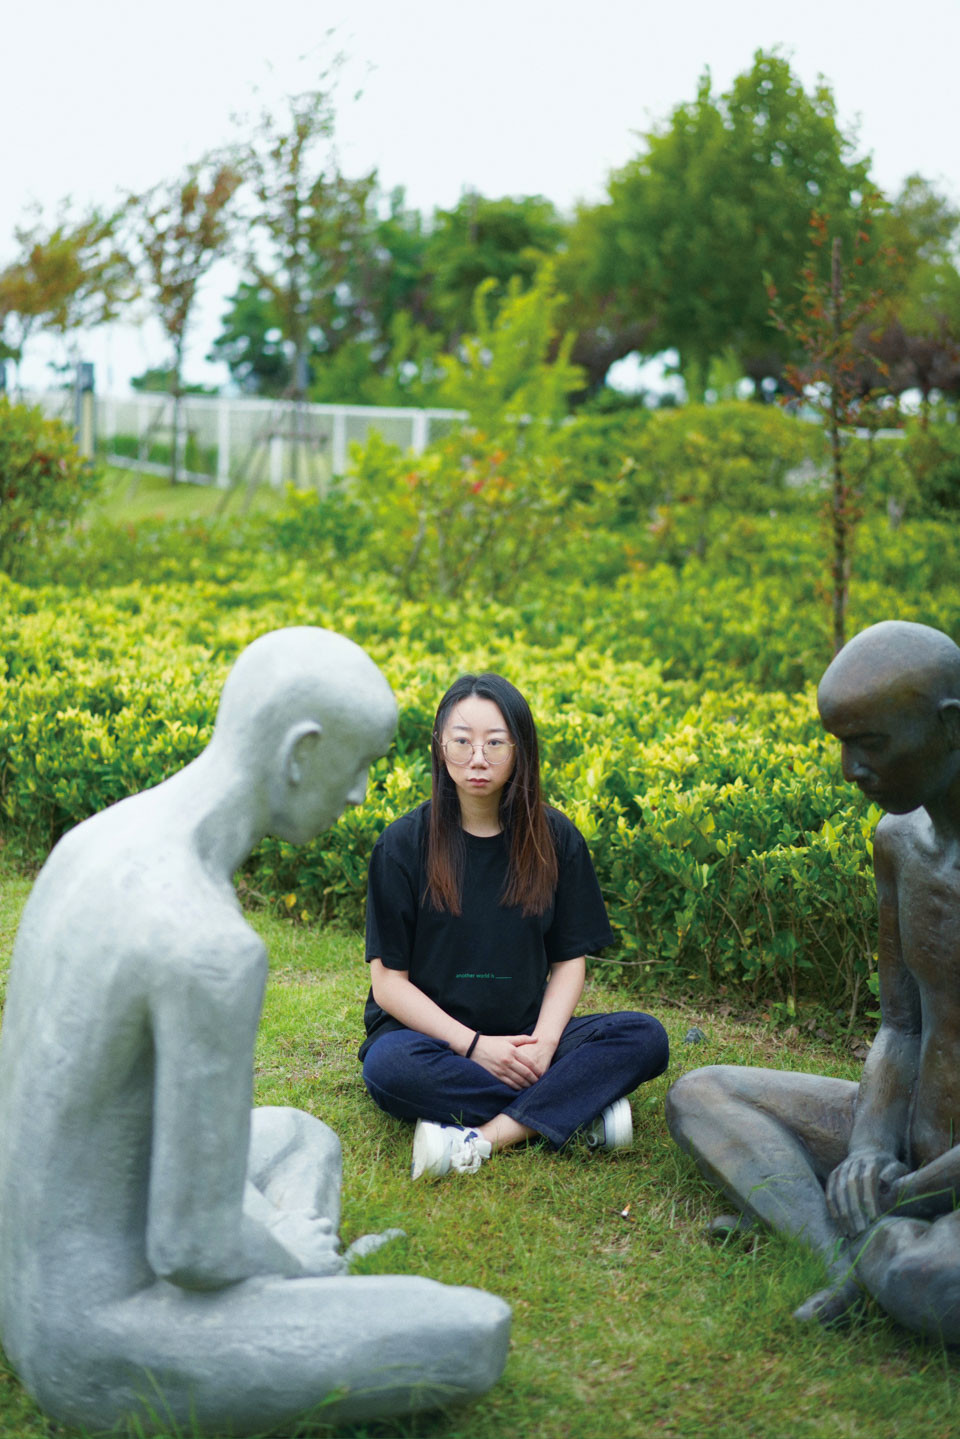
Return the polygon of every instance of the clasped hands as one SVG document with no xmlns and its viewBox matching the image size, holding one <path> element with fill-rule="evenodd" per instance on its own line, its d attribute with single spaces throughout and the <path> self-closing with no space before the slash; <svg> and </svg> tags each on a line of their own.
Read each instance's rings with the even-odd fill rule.
<svg viewBox="0 0 960 1439">
<path fill-rule="evenodd" d="M 901 1182 L 911 1171 L 890 1152 L 859 1152 L 849 1155 L 830 1175 L 825 1189 L 828 1211 L 846 1236 L 852 1238 L 861 1233 L 884 1214 L 896 1206 L 901 1196 Z"/>
<path fill-rule="evenodd" d="M 534 1035 L 490 1036 L 481 1034 L 470 1058 L 511 1089 L 520 1090 L 531 1086 L 547 1071 L 553 1059 L 558 1043 Z"/>
</svg>

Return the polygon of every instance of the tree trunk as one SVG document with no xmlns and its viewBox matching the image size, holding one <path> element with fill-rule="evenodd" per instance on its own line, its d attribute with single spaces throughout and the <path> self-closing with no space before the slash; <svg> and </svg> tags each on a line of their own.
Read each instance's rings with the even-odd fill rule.
<svg viewBox="0 0 960 1439">
<path fill-rule="evenodd" d="M 177 344 L 174 353 L 172 381 L 173 414 L 172 425 L 171 485 L 175 487 L 180 477 L 180 443 L 182 419 L 182 387 L 181 374 L 183 349 L 182 344 Z"/>
<path fill-rule="evenodd" d="M 838 388 L 840 383 L 835 352 L 832 364 L 830 418 L 830 434 L 832 465 L 832 494 L 831 511 L 833 546 L 831 569 L 833 586 L 832 605 L 834 652 L 838 652 L 845 643 L 845 627 L 848 598 L 849 572 L 848 538 L 849 526 L 849 497 L 843 466 Z M 841 328 L 842 287 L 841 274 L 841 239 L 835 236 L 832 247 L 831 286 L 833 330 L 835 345 L 839 343 Z"/>
<path fill-rule="evenodd" d="M 848 498 L 843 469 L 840 431 L 835 408 L 832 404 L 831 409 L 830 434 L 833 478 L 832 485 L 831 513 L 833 548 L 831 561 L 833 637 L 834 653 L 838 652 L 845 644 L 845 625 L 848 595 L 849 565 L 847 546 L 848 514 Z"/>
<path fill-rule="evenodd" d="M 709 360 L 699 356 L 688 359 L 681 355 L 679 368 L 687 394 L 687 401 L 692 404 L 703 404 L 705 400 L 710 366 Z"/>
<path fill-rule="evenodd" d="M 298 336 L 295 341 L 293 380 L 294 401 L 292 449 L 293 457 L 291 476 L 296 489 L 306 489 L 308 482 L 307 443 L 307 417 L 305 408 L 309 374 L 305 340 Z"/>
</svg>

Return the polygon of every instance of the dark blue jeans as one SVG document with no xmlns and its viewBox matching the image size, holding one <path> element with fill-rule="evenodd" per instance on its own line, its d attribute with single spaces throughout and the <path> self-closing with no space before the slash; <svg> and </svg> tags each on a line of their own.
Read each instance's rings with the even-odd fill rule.
<svg viewBox="0 0 960 1439">
<path fill-rule="evenodd" d="M 459 1056 L 444 1042 L 407 1029 L 385 1033 L 372 1044 L 363 1061 L 363 1078 L 369 1093 L 380 1108 L 399 1119 L 420 1119 L 477 1126 L 503 1112 L 543 1136 L 557 1149 L 582 1127 L 590 1123 L 606 1106 L 667 1069 L 669 1039 L 658 1020 L 638 1011 L 575 1017 L 567 1023 L 549 1070 L 534 1084 L 519 1091 L 509 1088 L 475 1061 Z"/>
</svg>

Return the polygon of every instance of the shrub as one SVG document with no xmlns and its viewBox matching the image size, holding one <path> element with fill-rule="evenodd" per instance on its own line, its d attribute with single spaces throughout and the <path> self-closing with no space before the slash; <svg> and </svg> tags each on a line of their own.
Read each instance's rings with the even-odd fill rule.
<svg viewBox="0 0 960 1439">
<path fill-rule="evenodd" d="M 551 360 L 558 302 L 551 270 L 547 265 L 526 294 L 514 283 L 493 319 L 490 301 L 492 280 L 479 286 L 475 301 L 476 334 L 464 338 L 456 355 L 443 357 L 445 377 L 440 398 L 445 405 L 468 410 L 468 422 L 435 442 L 414 459 L 374 437 L 353 456 L 352 492 L 374 517 L 373 558 L 398 578 L 405 594 L 451 596 L 468 584 L 480 584 L 490 593 L 538 560 L 562 523 L 569 496 L 565 468 L 558 452 L 559 422 L 568 395 L 581 384 L 580 372 L 569 363 L 570 338 L 561 341 Z"/>
<path fill-rule="evenodd" d="M 335 627 L 365 645 L 389 677 L 399 700 L 400 725 L 394 754 L 374 766 L 368 802 L 303 850 L 268 838 L 243 870 L 242 883 L 282 910 L 293 894 L 296 915 L 360 922 L 367 856 L 382 826 L 427 795 L 429 734 L 436 699 L 459 670 L 493 667 L 517 679 L 529 696 L 542 730 L 545 791 L 585 832 L 621 944 L 616 958 L 635 985 L 722 983 L 750 997 L 794 1006 L 808 996 L 853 1007 L 863 1002 L 872 963 L 873 896 L 867 845 L 872 818 L 838 775 L 834 747 L 821 736 L 809 690 L 801 696 L 763 695 L 727 675 L 723 690 L 703 691 L 684 676 L 665 677 L 661 663 L 612 655 L 574 627 L 547 647 L 531 643 L 511 608 L 477 600 L 450 625 L 449 606 L 404 602 L 369 585 L 352 589 L 305 563 L 292 565 L 264 591 L 256 578 L 224 586 L 201 581 L 153 587 L 138 585 L 73 596 L 64 590 L 0 586 L 0 798 L 8 840 L 24 852 L 41 855 L 74 822 L 190 762 L 209 737 L 220 687 L 231 659 L 258 633 L 281 624 L 318 623 Z"/>
<path fill-rule="evenodd" d="M 5 396 L 0 396 L 0 569 L 15 577 L 43 554 L 52 536 L 62 531 L 77 516 L 96 487 L 96 476 L 77 451 L 68 429 L 59 421 L 46 419 L 40 409 L 11 403 Z"/>
<path fill-rule="evenodd" d="M 653 520 L 662 533 L 679 530 L 682 546 L 702 548 L 708 535 L 731 514 L 760 514 L 809 502 L 809 485 L 790 483 L 794 477 L 811 479 L 824 442 L 820 430 L 773 407 L 733 401 L 721 403 L 576 420 L 564 436 L 564 448 L 587 462 L 578 483 L 590 482 L 606 522 L 624 525 Z M 610 449 L 605 459 L 599 455 L 605 441 Z"/>
<path fill-rule="evenodd" d="M 414 459 L 397 451 L 389 458 L 381 441 L 372 443 L 354 457 L 353 477 L 357 498 L 363 497 L 373 516 L 371 560 L 395 576 L 407 597 L 452 596 L 468 586 L 494 593 L 540 562 L 565 520 L 567 492 L 563 467 L 550 448 L 533 435 L 508 449 L 477 429 L 469 433 L 454 433 L 435 443 Z"/>
<path fill-rule="evenodd" d="M 258 516 L 247 522 L 250 541 L 261 550 L 336 562 L 365 550 L 373 535 L 374 524 L 370 508 L 352 488 L 336 478 L 325 496 L 312 489 L 299 489 L 288 483 L 282 505 L 268 516 Z"/>
<path fill-rule="evenodd" d="M 651 409 L 635 405 L 629 408 L 617 409 L 607 413 L 581 412 L 563 425 L 558 441 L 559 449 L 571 472 L 574 496 L 582 502 L 600 501 L 619 498 L 617 494 L 609 494 L 609 487 L 617 487 L 627 467 L 631 473 L 643 432 L 655 413 Z"/>
<path fill-rule="evenodd" d="M 925 425 L 918 419 L 908 424 L 905 461 L 911 473 L 916 491 L 918 503 L 922 513 L 955 515 L 960 508 L 960 424 L 942 419 L 936 419 Z"/>
<path fill-rule="evenodd" d="M 900 434 L 869 440 L 860 439 L 853 444 L 854 473 L 861 490 L 862 503 L 871 508 L 884 510 L 895 526 L 906 515 L 948 519 L 960 509 L 960 425 L 947 411 L 935 409 L 930 416 L 909 418 Z"/>
<path fill-rule="evenodd" d="M 497 587 L 483 559 L 452 595 L 407 599 L 389 564 L 398 551 L 398 511 L 390 497 L 398 466 L 413 463 L 378 441 L 362 451 L 369 493 L 354 488 L 344 506 L 292 493 L 279 518 L 77 527 L 55 547 L 58 585 L 25 586 L 0 575 L 0 813 L 9 845 L 39 859 L 66 828 L 124 795 L 157 782 L 196 756 L 208 737 L 228 663 L 258 634 L 282 624 L 324 624 L 352 637 L 382 665 L 398 697 L 400 723 L 394 752 L 374 767 L 368 802 L 304 850 L 265 840 L 240 877 L 250 892 L 291 915 L 360 921 L 368 853 L 383 825 L 427 795 L 430 727 L 437 698 L 460 670 L 499 669 L 528 693 L 542 733 L 546 793 L 586 832 L 620 943 L 611 960 L 634 985 L 713 986 L 790 1011 L 811 998 L 854 1012 L 871 1002 L 875 907 L 869 850 L 876 815 L 840 777 L 835 744 L 820 734 L 812 688 L 831 655 L 827 612 L 817 585 L 820 538 L 815 506 L 783 516 L 719 511 L 702 555 L 665 557 L 645 523 L 598 530 L 568 508 L 535 563 L 517 563 Z M 851 629 L 888 617 L 912 618 L 960 634 L 960 599 L 950 522 L 908 519 L 896 532 L 874 513 L 859 528 Z"/>
</svg>

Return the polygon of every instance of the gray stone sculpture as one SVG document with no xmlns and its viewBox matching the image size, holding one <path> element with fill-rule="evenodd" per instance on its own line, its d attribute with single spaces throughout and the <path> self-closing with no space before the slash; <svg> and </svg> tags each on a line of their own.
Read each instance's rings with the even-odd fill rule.
<svg viewBox="0 0 960 1439">
<path fill-rule="evenodd" d="M 960 1343 L 960 1212 L 952 1213 L 960 1195 L 960 804 L 960 649 L 945 635 L 924 625 L 885 621 L 856 636 L 836 657 L 821 680 L 817 698 L 824 727 L 841 741 L 844 776 L 888 812 L 876 828 L 874 857 L 879 909 L 879 971 L 882 1023 L 864 1066 L 860 1084 L 804 1074 L 725 1066 L 700 1069 L 682 1077 L 666 1096 L 668 1125 L 677 1142 L 692 1152 L 705 1175 L 731 1198 L 742 1215 L 804 1240 L 824 1257 L 832 1282 L 795 1311 L 798 1320 L 839 1318 L 866 1290 L 901 1324 L 938 1340 Z M 717 1222 L 721 1227 L 740 1227 L 732 1217 Z"/>
<path fill-rule="evenodd" d="M 243 918 L 230 877 L 264 834 L 304 843 L 364 797 L 368 764 L 386 750 L 397 722 L 394 699 L 381 673 L 359 646 L 329 631 L 298 627 L 265 635 L 243 652 L 226 681 L 211 743 L 194 763 L 155 788 L 127 799 L 78 826 L 55 847 L 28 898 L 14 950 L 0 1048 L 0 1336 L 12 1364 L 39 1405 L 61 1422 L 112 1433 L 132 1415 L 147 1429 L 170 1424 L 217 1435 L 260 1433 L 325 1400 L 324 1418 L 344 1422 L 421 1409 L 482 1393 L 499 1378 L 507 1354 L 510 1308 L 493 1295 L 413 1277 L 348 1277 L 339 1246 L 340 1145 L 328 1126 L 297 1109 L 251 1108 L 254 1046 L 266 976 L 265 948 Z"/>
</svg>

